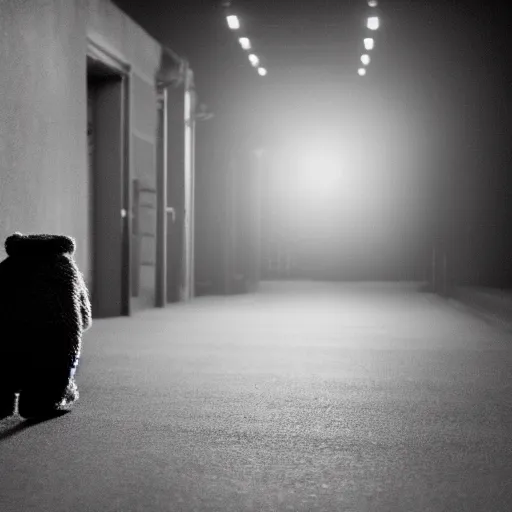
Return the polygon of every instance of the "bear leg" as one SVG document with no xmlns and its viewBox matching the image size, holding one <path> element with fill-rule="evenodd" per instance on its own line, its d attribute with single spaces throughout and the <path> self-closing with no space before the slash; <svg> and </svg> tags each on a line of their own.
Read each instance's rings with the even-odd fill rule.
<svg viewBox="0 0 512 512">
<path fill-rule="evenodd" d="M 21 387 L 18 406 L 19 415 L 26 419 L 33 419 L 54 416 L 71 409 L 72 405 L 78 400 L 79 396 L 78 390 L 71 369 L 47 368 L 46 369 L 31 373 Z"/>
<path fill-rule="evenodd" d="M 9 366 L 1 365 L 0 370 L 0 420 L 11 416 L 15 414 L 16 402 L 16 394 L 19 390 L 18 389 L 17 367 L 16 362 L 11 360 Z"/>
</svg>

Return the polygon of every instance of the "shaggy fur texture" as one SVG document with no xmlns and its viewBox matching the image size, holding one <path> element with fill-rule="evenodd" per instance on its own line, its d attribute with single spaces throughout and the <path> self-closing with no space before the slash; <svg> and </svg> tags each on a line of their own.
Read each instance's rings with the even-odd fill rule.
<svg viewBox="0 0 512 512">
<path fill-rule="evenodd" d="M 0 419 L 14 413 L 14 394 L 19 391 L 19 414 L 26 418 L 37 417 L 68 409 L 78 398 L 78 391 L 74 379 L 74 373 L 80 357 L 82 332 L 91 326 L 91 309 L 85 282 L 73 259 L 75 241 L 68 236 L 41 234 L 26 235 L 16 233 L 6 238 L 5 247 L 8 257 L 0 264 Z"/>
</svg>

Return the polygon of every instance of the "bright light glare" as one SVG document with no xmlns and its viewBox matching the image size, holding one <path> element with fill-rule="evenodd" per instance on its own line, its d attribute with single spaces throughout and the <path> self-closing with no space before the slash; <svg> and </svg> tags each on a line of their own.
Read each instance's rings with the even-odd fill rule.
<svg viewBox="0 0 512 512">
<path fill-rule="evenodd" d="M 367 28 L 371 30 L 377 30 L 379 27 L 379 18 L 375 16 L 371 17 L 369 17 L 367 21 Z"/>
<path fill-rule="evenodd" d="M 360 76 L 364 76 L 366 73 L 366 69 L 362 68 L 360 68 L 358 69 L 358 73 Z"/>
<path fill-rule="evenodd" d="M 363 54 L 360 59 L 363 64 L 364 65 L 368 65 L 370 63 L 370 59 L 369 55 L 365 54 Z"/>
<path fill-rule="evenodd" d="M 242 37 L 238 39 L 241 45 L 244 50 L 248 50 L 252 47 L 251 46 L 250 40 L 246 37 Z"/>
<path fill-rule="evenodd" d="M 320 146 L 318 147 L 313 146 L 308 148 L 301 149 L 298 155 L 298 166 L 296 170 L 297 182 L 299 197 L 308 197 L 316 204 L 321 205 L 323 200 L 330 196 L 341 188 L 344 171 L 341 161 L 340 154 L 332 149 Z"/>
<path fill-rule="evenodd" d="M 376 0 L 368 0 L 368 5 L 371 7 L 376 7 L 378 5 L 378 1 Z"/>
<path fill-rule="evenodd" d="M 260 76 L 264 76 L 267 75 L 267 70 L 264 68 L 260 67 L 259 69 L 258 67 L 258 72 Z"/>
<path fill-rule="evenodd" d="M 259 65 L 259 58 L 254 54 L 250 54 L 248 58 L 252 65 L 255 67 Z"/>
<path fill-rule="evenodd" d="M 374 39 L 372 38 L 365 38 L 364 41 L 364 46 L 366 50 L 372 50 L 374 47 Z"/>
<path fill-rule="evenodd" d="M 240 28 L 240 23 L 238 17 L 235 15 L 229 15 L 231 16 L 227 16 L 227 22 L 230 29 L 235 30 Z"/>
</svg>

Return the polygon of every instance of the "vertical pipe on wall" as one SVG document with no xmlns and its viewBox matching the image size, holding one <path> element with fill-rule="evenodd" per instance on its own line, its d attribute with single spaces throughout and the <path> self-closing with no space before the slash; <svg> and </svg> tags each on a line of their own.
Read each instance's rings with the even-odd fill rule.
<svg viewBox="0 0 512 512">
<path fill-rule="evenodd" d="M 192 102 L 190 119 L 191 125 L 191 140 L 190 144 L 191 158 L 191 176 L 190 199 L 190 273 L 189 294 L 189 298 L 193 298 L 195 295 L 195 191 L 196 173 L 195 164 L 196 160 L 195 156 L 196 144 L 196 136 L 195 95 L 195 91 L 192 91 L 194 101 Z"/>
<path fill-rule="evenodd" d="M 437 291 L 437 283 L 436 274 L 437 270 L 436 265 L 436 249 L 434 246 L 432 250 L 431 267 L 431 287 L 433 292 L 436 293 Z"/>
<path fill-rule="evenodd" d="M 184 233 L 183 256 L 182 263 L 183 267 L 181 289 L 181 300 L 188 300 L 191 296 L 190 284 L 191 276 L 191 241 L 192 237 L 191 228 L 191 198 L 192 166 L 192 93 L 191 89 L 192 85 L 192 71 L 187 67 L 185 74 L 184 120 L 185 124 L 184 151 Z"/>
<path fill-rule="evenodd" d="M 257 149 L 253 154 L 251 173 L 252 194 L 251 201 L 252 246 L 251 255 L 251 291 L 256 291 L 259 285 L 261 277 L 261 239 L 262 235 L 261 231 L 262 213 L 261 199 L 262 195 L 262 174 L 264 153 L 264 149 Z"/>
<path fill-rule="evenodd" d="M 155 303 L 156 307 L 165 307 L 167 303 L 167 180 L 168 158 L 168 118 L 167 113 L 168 93 L 167 88 L 163 88 L 158 91 L 158 116 L 157 167 L 157 245 L 156 264 Z"/>
</svg>

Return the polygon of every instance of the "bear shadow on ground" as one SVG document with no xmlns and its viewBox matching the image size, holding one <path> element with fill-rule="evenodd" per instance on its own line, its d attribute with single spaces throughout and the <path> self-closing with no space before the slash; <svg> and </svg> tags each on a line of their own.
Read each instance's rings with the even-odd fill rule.
<svg viewBox="0 0 512 512">
<path fill-rule="evenodd" d="M 25 419 L 20 418 L 20 422 L 8 427 L 4 431 L 2 428 L 1 421 L 0 422 L 0 443 L 22 432 L 28 428 L 47 421 L 58 418 L 69 413 L 71 411 L 57 411 L 50 415 L 42 417 L 35 419 Z"/>
</svg>

